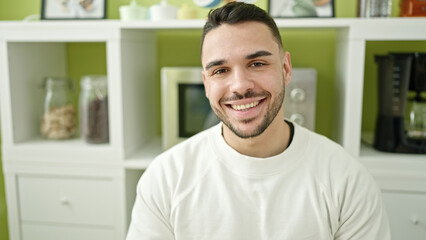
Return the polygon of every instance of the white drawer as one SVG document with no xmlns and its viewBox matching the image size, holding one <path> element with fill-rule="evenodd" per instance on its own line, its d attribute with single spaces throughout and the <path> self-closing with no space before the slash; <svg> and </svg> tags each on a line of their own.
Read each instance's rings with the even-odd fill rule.
<svg viewBox="0 0 426 240">
<path fill-rule="evenodd" d="M 20 216 L 22 221 L 62 223 L 87 224 L 106 226 L 113 226 L 115 213 L 114 185 L 111 179 L 80 178 L 74 177 L 35 176 L 18 176 L 18 187 L 20 211 Z"/>
<path fill-rule="evenodd" d="M 403 240 L 407 239 L 412 240 L 426 240 L 426 194 L 397 192 L 383 192 L 383 199 L 388 214 L 391 227 L 392 239 L 397 240 Z"/>
<path fill-rule="evenodd" d="M 24 223 L 22 226 L 22 240 L 118 240 L 114 236 L 114 230 L 106 228 L 95 228 L 75 227 L 52 225 L 48 225 L 26 224 Z"/>
</svg>

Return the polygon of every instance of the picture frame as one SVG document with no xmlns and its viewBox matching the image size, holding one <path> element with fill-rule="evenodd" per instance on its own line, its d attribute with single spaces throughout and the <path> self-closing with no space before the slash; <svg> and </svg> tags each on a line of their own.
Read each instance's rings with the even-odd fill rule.
<svg viewBox="0 0 426 240">
<path fill-rule="evenodd" d="M 83 20 L 92 19 L 106 19 L 106 0 L 42 0 L 41 13 L 41 20 L 74 20 L 79 19 Z"/>
<path fill-rule="evenodd" d="M 276 18 L 329 18 L 334 17 L 334 0 L 268 0 L 268 10 L 271 17 Z"/>
</svg>

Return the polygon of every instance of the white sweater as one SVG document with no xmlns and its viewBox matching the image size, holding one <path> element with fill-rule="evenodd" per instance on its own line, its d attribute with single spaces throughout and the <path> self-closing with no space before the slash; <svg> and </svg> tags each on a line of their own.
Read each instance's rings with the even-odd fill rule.
<svg viewBox="0 0 426 240">
<path fill-rule="evenodd" d="M 267 158 L 255 158 L 242 155 L 226 144 L 221 134 L 221 123 L 170 149 L 157 157 L 143 175 L 137 188 L 137 196 L 132 215 L 132 220 L 126 240 L 153 239 L 166 240 L 170 239 L 185 240 L 193 239 L 198 240 L 252 240 L 345 239 L 375 240 L 390 239 L 390 232 L 379 189 L 366 169 L 350 156 L 338 145 L 324 137 L 296 125 L 291 145 L 281 154 Z"/>
</svg>

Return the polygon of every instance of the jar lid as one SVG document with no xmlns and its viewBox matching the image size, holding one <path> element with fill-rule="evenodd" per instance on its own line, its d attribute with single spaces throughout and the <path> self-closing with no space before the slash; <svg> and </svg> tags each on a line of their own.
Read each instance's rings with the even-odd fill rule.
<svg viewBox="0 0 426 240">
<path fill-rule="evenodd" d="M 85 75 L 87 76 L 83 76 L 80 83 L 81 87 L 85 89 L 96 88 L 106 88 L 108 83 L 107 81 L 107 77 L 104 75 Z"/>
<path fill-rule="evenodd" d="M 74 83 L 72 78 L 66 77 L 56 77 L 48 76 L 50 77 L 45 77 L 42 86 L 47 89 L 57 88 L 66 88 L 73 89 L 74 87 Z"/>
</svg>

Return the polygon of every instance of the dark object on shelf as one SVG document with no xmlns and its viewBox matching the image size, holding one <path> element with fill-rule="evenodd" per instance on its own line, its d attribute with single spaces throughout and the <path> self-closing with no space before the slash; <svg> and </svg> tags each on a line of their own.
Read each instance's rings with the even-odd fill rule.
<svg viewBox="0 0 426 240">
<path fill-rule="evenodd" d="M 379 99 L 374 146 L 376 149 L 387 152 L 414 153 L 426 153 L 426 53 L 394 53 L 387 55 L 375 56 L 375 59 L 378 64 L 378 93 Z"/>
<path fill-rule="evenodd" d="M 109 130 L 108 109 L 107 78 L 103 76 L 90 75 L 92 76 L 84 76 L 81 82 L 80 105 L 80 123 L 81 133 L 87 143 L 107 143 L 109 140 Z"/>
<path fill-rule="evenodd" d="M 401 10 L 400 12 L 400 16 L 403 17 L 426 17 L 426 1 L 424 0 L 401 0 L 400 5 Z"/>
<path fill-rule="evenodd" d="M 109 138 L 108 129 L 108 98 L 106 97 L 102 99 L 95 99 L 89 103 L 88 112 L 88 117 L 87 122 L 88 126 L 85 133 L 84 131 L 84 136 L 87 141 L 91 143 L 103 143 L 108 142 Z"/>
</svg>

